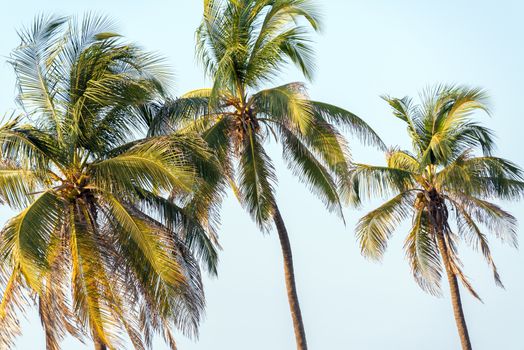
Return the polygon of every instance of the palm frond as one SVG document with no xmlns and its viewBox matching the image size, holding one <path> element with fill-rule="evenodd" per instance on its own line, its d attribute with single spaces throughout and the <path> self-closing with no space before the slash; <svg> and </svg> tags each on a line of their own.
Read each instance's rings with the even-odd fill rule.
<svg viewBox="0 0 524 350">
<path fill-rule="evenodd" d="M 19 269 L 15 267 L 8 272 L 2 267 L 0 282 L 3 284 L 1 289 L 3 292 L 0 304 L 0 346 L 7 349 L 14 347 L 14 342 L 17 336 L 21 335 L 21 325 L 19 315 L 29 303 L 23 292 L 23 286 L 21 274 Z"/>
<path fill-rule="evenodd" d="M 116 337 L 115 330 L 119 328 L 117 322 L 112 316 L 111 308 L 116 307 L 105 291 L 111 286 L 107 279 L 99 244 L 95 241 L 96 230 L 88 209 L 83 205 L 71 205 L 69 212 L 70 242 L 72 262 L 72 273 L 71 278 L 73 307 L 77 316 L 83 325 L 88 325 L 93 337 L 98 339 L 107 346 L 111 347 Z"/>
<path fill-rule="evenodd" d="M 34 19 L 32 27 L 19 31 L 21 42 L 19 47 L 12 52 L 9 62 L 13 66 L 17 79 L 19 91 L 18 99 L 29 114 L 38 113 L 42 116 L 41 121 L 45 122 L 47 129 L 54 131 L 60 141 L 62 137 L 61 123 L 63 116 L 60 106 L 56 104 L 55 96 L 59 93 L 57 80 L 56 67 L 48 58 L 54 56 L 61 44 L 62 38 L 60 31 L 67 20 L 65 17 L 51 17 L 41 16 Z"/>
<path fill-rule="evenodd" d="M 501 241 L 506 242 L 515 247 L 518 245 L 517 230 L 517 221 L 515 217 L 497 205 L 487 201 L 471 196 L 464 194 L 455 193 L 449 194 L 449 198 L 462 208 L 465 212 L 477 222 L 485 226 L 488 230 L 490 232 L 494 233 Z"/>
<path fill-rule="evenodd" d="M 386 146 L 376 133 L 365 121 L 354 114 L 342 108 L 332 105 L 316 101 L 310 101 L 313 110 L 316 115 L 331 124 L 344 129 L 350 132 L 361 140 L 365 145 L 373 145 L 385 151 Z"/>
<path fill-rule="evenodd" d="M 287 125 L 291 128 L 296 128 L 302 133 L 306 134 L 313 121 L 313 115 L 310 103 L 305 97 L 305 90 L 303 85 L 299 83 L 291 83 L 285 85 L 260 91 L 252 96 L 250 102 L 258 113 L 269 117 L 274 120 Z"/>
<path fill-rule="evenodd" d="M 349 186 L 352 190 L 352 200 L 356 205 L 360 204 L 362 197 L 385 196 L 389 194 L 403 192 L 412 189 L 415 183 L 415 175 L 409 171 L 402 169 L 367 165 L 355 163 L 350 173 Z"/>
<path fill-rule="evenodd" d="M 393 110 L 393 114 L 407 124 L 407 130 L 413 144 L 414 149 L 418 152 L 423 148 L 420 132 L 421 125 L 420 121 L 420 117 L 418 114 L 418 108 L 414 106 L 412 101 L 409 97 L 405 97 L 401 99 L 391 97 L 387 95 L 383 95 L 382 98 L 384 100 L 390 105 Z"/>
<path fill-rule="evenodd" d="M 487 237 L 481 230 L 475 222 L 472 216 L 469 214 L 467 209 L 457 203 L 453 202 L 456 212 L 456 217 L 458 229 L 458 233 L 463 236 L 468 243 L 476 249 L 481 251 L 485 259 L 492 269 L 495 282 L 500 287 L 504 287 L 492 256 Z"/>
<path fill-rule="evenodd" d="M 290 0 L 270 2 L 264 0 L 243 2 L 231 1 L 205 1 L 203 21 L 197 30 L 197 58 L 203 63 L 206 73 L 214 79 L 214 94 L 220 89 L 226 88 L 236 92 L 241 98 L 242 92 L 238 84 L 255 87 L 261 82 L 275 76 L 284 66 L 289 61 L 295 64 L 307 78 L 311 78 L 313 69 L 312 50 L 309 45 L 309 28 L 319 29 L 319 15 L 315 8 L 308 0 Z M 305 18 L 307 25 L 301 24 L 300 18 Z"/>
<path fill-rule="evenodd" d="M 250 132 L 244 141 L 240 155 L 238 181 L 242 202 L 259 226 L 268 230 L 267 223 L 272 217 L 274 209 L 274 184 L 276 181 L 274 170 L 271 160 L 265 152 L 256 134 Z"/>
<path fill-rule="evenodd" d="M 170 142 L 155 142 L 151 142 L 137 145 L 126 152 L 111 158 L 92 164 L 89 170 L 93 177 L 93 182 L 96 186 L 108 191 L 116 193 L 133 193 L 136 186 L 151 191 L 161 190 L 170 192 L 175 189 L 190 191 L 194 183 L 195 171 L 179 153 L 173 152 Z"/>
<path fill-rule="evenodd" d="M 110 221 L 107 228 L 112 235 L 116 235 L 116 243 L 125 258 L 125 263 L 120 271 L 125 280 L 124 285 L 135 286 L 139 297 L 144 303 L 140 311 L 141 328 L 145 335 L 145 342 L 148 343 L 148 334 L 152 331 L 158 331 L 162 328 L 172 324 L 187 335 L 192 336 L 196 335 L 204 304 L 202 284 L 197 262 L 192 258 L 184 245 L 165 226 L 130 206 L 126 204 L 126 209 L 132 218 L 148 231 L 156 233 L 156 242 L 162 244 L 166 249 L 162 252 L 164 265 L 160 275 L 156 267 L 149 260 L 135 240 L 129 238 L 129 233 L 118 223 Z M 174 266 L 175 271 L 168 271 Z"/>
<path fill-rule="evenodd" d="M 216 274 L 217 270 L 218 256 L 217 247 L 219 247 L 212 228 L 203 226 L 198 217 L 193 214 L 192 208 L 186 209 L 176 205 L 173 201 L 154 194 L 150 192 L 141 191 L 141 196 L 140 201 L 137 205 L 144 213 L 151 213 L 152 217 L 157 217 L 160 223 L 168 230 L 179 234 L 181 239 L 193 253 L 204 265 L 210 273 Z"/>
<path fill-rule="evenodd" d="M 116 198 L 108 193 L 104 193 L 104 198 L 106 201 L 107 211 L 106 215 L 109 215 L 112 222 L 119 227 L 121 231 L 126 233 L 128 237 L 132 240 L 148 261 L 158 275 L 168 283 L 175 284 L 185 282 L 177 266 L 167 253 L 169 248 L 164 241 L 162 241 L 158 234 L 154 231 L 144 222 L 135 216 Z"/>
<path fill-rule="evenodd" d="M 360 244 L 361 252 L 364 256 L 374 260 L 380 260 L 386 249 L 388 241 L 393 232 L 403 220 L 407 219 L 413 212 L 412 205 L 414 197 L 410 192 L 402 192 L 379 207 L 367 214 L 359 220 L 356 229 L 356 235 Z"/>
<path fill-rule="evenodd" d="M 489 156 L 481 157 L 471 157 L 469 151 L 465 152 L 437 174 L 437 182 L 439 186 L 449 191 L 456 191 L 484 198 L 491 198 L 495 197 L 509 200 L 522 198 L 524 191 L 524 176 L 521 169 L 515 164 L 507 160 L 501 158 Z"/>
<path fill-rule="evenodd" d="M 310 187 L 324 203 L 329 210 L 335 210 L 338 214 L 342 216 L 342 209 L 337 186 L 335 180 L 330 172 L 300 140 L 289 130 L 281 127 L 283 148 L 283 158 L 287 161 L 288 166 L 299 179 Z"/>
<path fill-rule="evenodd" d="M 387 159 L 386 157 L 388 167 L 393 168 L 402 169 L 411 172 L 415 174 L 419 172 L 420 168 L 420 165 L 417 159 L 411 154 L 407 151 L 400 150 L 396 149 L 392 149 L 387 152 Z"/>
<path fill-rule="evenodd" d="M 462 263 L 459 258 L 455 241 L 455 235 L 448 229 L 444 236 L 445 248 L 447 251 L 448 259 L 448 263 L 452 273 L 462 284 L 468 291 L 471 295 L 477 299 L 482 302 L 482 300 L 478 294 L 475 290 L 467 277 L 462 270 Z"/>
<path fill-rule="evenodd" d="M 41 175 L 45 174 L 51 165 L 60 167 L 64 162 L 63 154 L 59 149 L 55 138 L 51 135 L 31 125 L 22 125 L 19 118 L 14 118 L 0 127 L 0 141 L 1 155 L 2 159 L 21 166 L 26 169 L 33 169 Z"/>
<path fill-rule="evenodd" d="M 19 267 L 20 271 L 28 285 L 35 291 L 40 291 L 40 280 L 45 273 L 48 267 L 48 263 L 46 254 L 51 237 L 56 230 L 60 227 L 64 212 L 64 206 L 59 196 L 53 190 L 48 190 L 37 197 L 28 207 L 15 217 L 9 220 L 1 232 L 0 255 L 1 260 L 13 259 Z"/>
<path fill-rule="evenodd" d="M 439 296 L 441 293 L 440 286 L 442 270 L 437 244 L 430 228 L 427 213 L 423 210 L 417 210 L 413 220 L 412 227 L 405 241 L 404 246 L 405 251 L 410 264 L 413 275 L 416 281 L 423 290 L 433 295 Z"/>
<path fill-rule="evenodd" d="M 36 175 L 33 171 L 24 169 L 6 164 L 4 165 L 0 165 L 0 202 L 3 202 L 7 204 L 12 208 L 21 210 L 31 203 L 32 199 L 30 194 L 35 192 L 38 187 L 38 179 Z"/>
</svg>

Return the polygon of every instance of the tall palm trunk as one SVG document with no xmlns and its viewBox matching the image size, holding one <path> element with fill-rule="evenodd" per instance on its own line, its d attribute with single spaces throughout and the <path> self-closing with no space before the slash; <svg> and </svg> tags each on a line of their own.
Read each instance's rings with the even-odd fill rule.
<svg viewBox="0 0 524 350">
<path fill-rule="evenodd" d="M 462 305 L 457 278 L 452 269 L 450 263 L 450 258 L 444 240 L 443 235 L 440 231 L 436 236 L 440 252 L 441 252 L 445 268 L 447 274 L 453 308 L 458 331 L 460 337 L 462 348 L 464 350 L 472 350 L 472 349 Z"/>
<path fill-rule="evenodd" d="M 277 230 L 280 241 L 283 256 L 284 264 L 285 279 L 290 309 L 293 322 L 294 329 L 297 347 L 298 350 L 307 350 L 307 345 L 305 332 L 297 292 L 294 271 L 292 253 L 288 234 L 284 222 L 277 205 L 275 203 L 274 208 L 275 212 L 273 217 Z"/>
</svg>

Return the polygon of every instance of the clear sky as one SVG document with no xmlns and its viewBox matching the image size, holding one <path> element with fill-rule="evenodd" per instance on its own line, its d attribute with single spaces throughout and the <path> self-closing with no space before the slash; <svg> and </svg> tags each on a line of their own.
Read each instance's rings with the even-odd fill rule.
<svg viewBox="0 0 524 350">
<path fill-rule="evenodd" d="M 312 98 L 341 106 L 358 114 L 370 123 L 389 145 L 407 145 L 404 125 L 393 117 L 379 95 L 414 96 L 424 87 L 437 83 L 458 83 L 484 87 L 490 94 L 493 117 L 478 116 L 498 134 L 498 154 L 524 165 L 524 140 L 518 129 L 523 127 L 524 57 L 524 1 L 406 0 L 317 0 L 324 13 L 325 30 L 316 39 L 318 73 L 309 91 Z M 360 256 L 353 231 L 356 222 L 371 206 L 358 210 L 346 209 L 347 226 L 325 211 L 321 203 L 294 179 L 280 160 L 280 149 L 270 146 L 279 174 L 278 200 L 291 237 L 299 292 L 310 348 L 314 350 L 356 349 L 361 350 L 439 350 L 460 348 L 447 288 L 441 299 L 423 293 L 413 281 L 402 248 L 406 226 L 397 231 L 382 264 L 373 264 Z M 286 350 L 295 348 L 284 284 L 279 244 L 275 233 L 263 236 L 233 198 L 228 198 L 223 209 L 221 235 L 222 250 L 218 279 L 206 279 L 207 313 L 198 342 L 178 336 L 179 348 L 183 350 L 209 349 L 232 350 Z M 36 13 L 81 14 L 87 10 L 109 15 L 116 20 L 123 35 L 145 47 L 165 55 L 176 73 L 174 95 L 207 85 L 194 57 L 194 31 L 201 17 L 202 0 L 168 0 L 12 1 L 3 0 L 0 15 L 0 114 L 14 109 L 14 76 L 4 59 L 18 43 L 16 28 L 30 23 Z M 493 252 L 507 290 L 495 287 L 488 267 L 479 254 L 461 245 L 466 270 L 484 301 L 484 305 L 463 292 L 465 311 L 474 347 L 478 350 L 524 350 L 524 254 L 492 240 Z M 17 350 L 44 349 L 44 339 L 40 324 L 34 313 L 29 313 Z M 383 163 L 383 156 L 373 149 L 364 149 L 355 140 L 352 144 L 355 161 Z M 524 205 L 520 204 L 505 205 L 524 223 Z M 295 70 L 291 70 L 282 77 L 282 82 L 301 79 Z M 64 350 L 84 349 L 81 344 L 67 339 Z M 4 222 L 12 213 L 2 207 L 0 222 Z M 167 348 L 158 340 L 155 350 Z"/>
</svg>

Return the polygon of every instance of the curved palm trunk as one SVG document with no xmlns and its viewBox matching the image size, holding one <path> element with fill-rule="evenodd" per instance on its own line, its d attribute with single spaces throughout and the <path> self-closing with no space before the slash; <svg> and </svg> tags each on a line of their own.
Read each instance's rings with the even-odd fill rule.
<svg viewBox="0 0 524 350">
<path fill-rule="evenodd" d="M 292 253 L 288 234 L 284 222 L 277 205 L 275 203 L 274 208 L 275 211 L 273 219 L 276 226 L 282 250 L 284 265 L 285 279 L 290 309 L 293 323 L 296 341 L 298 350 L 307 350 L 307 345 L 305 331 L 302 318 L 297 292 L 295 280 Z"/>
<path fill-rule="evenodd" d="M 453 308 L 458 331 L 460 337 L 462 348 L 464 350 L 472 350 L 472 349 L 462 305 L 457 278 L 451 268 L 449 261 L 449 256 L 442 233 L 437 233 L 437 241 L 444 263 L 445 269 L 447 274 Z"/>
</svg>

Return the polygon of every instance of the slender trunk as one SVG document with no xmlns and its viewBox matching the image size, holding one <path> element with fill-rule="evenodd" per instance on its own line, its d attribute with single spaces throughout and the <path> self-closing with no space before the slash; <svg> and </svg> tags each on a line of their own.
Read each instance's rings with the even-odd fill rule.
<svg viewBox="0 0 524 350">
<path fill-rule="evenodd" d="M 103 343 L 99 337 L 95 335 L 93 338 L 94 344 L 94 346 L 95 350 L 107 350 L 107 346 Z"/>
<path fill-rule="evenodd" d="M 288 234 L 282 217 L 276 203 L 275 206 L 274 220 L 280 241 L 283 256 L 284 264 L 285 279 L 290 309 L 293 322 L 294 329 L 297 347 L 298 350 L 307 350 L 307 345 L 305 332 L 298 298 L 295 280 L 293 263 L 291 247 Z"/>
<path fill-rule="evenodd" d="M 472 349 L 462 305 L 457 278 L 453 271 L 449 262 L 450 258 L 447 250 L 442 233 L 437 233 L 437 240 L 440 252 L 441 252 L 450 287 L 451 297 L 456 323 L 463 350 L 472 350 Z"/>
</svg>

